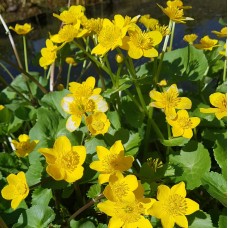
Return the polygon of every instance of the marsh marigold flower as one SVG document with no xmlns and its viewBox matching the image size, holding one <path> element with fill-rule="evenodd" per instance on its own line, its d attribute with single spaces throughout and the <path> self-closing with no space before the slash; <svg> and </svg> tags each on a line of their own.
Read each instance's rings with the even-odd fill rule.
<svg viewBox="0 0 228 228">
<path fill-rule="evenodd" d="M 53 148 L 40 148 L 38 152 L 42 153 L 45 157 L 48 165 L 46 169 L 47 173 L 56 180 L 64 180 L 70 183 L 74 182 L 82 177 L 83 175 L 84 168 L 82 166 L 85 160 L 86 156 L 86 150 L 84 146 L 72 146 L 70 140 L 65 136 L 61 136 L 56 139 Z"/>
<path fill-rule="evenodd" d="M 124 153 L 124 148 L 120 140 L 118 140 L 111 146 L 110 150 L 102 146 L 97 146 L 96 150 L 97 150 L 98 159 L 100 159 L 98 161 L 94 161 L 90 164 L 90 168 L 100 172 L 98 180 L 100 184 L 102 184 L 109 181 L 109 176 L 118 172 L 122 172 L 126 171 L 131 167 L 134 160 L 133 156 L 125 156 Z"/>
<path fill-rule="evenodd" d="M 177 117 L 174 119 L 172 119 L 166 118 L 167 122 L 172 126 L 172 132 L 174 137 L 182 136 L 183 137 L 191 139 L 193 135 L 193 133 L 192 129 L 196 127 L 200 122 L 200 118 L 196 117 L 189 117 L 189 115 L 187 111 L 185 110 L 179 110 L 177 113 Z"/>
<path fill-rule="evenodd" d="M 103 26 L 103 20 L 105 19 L 101 18 L 89 18 L 91 19 L 86 19 L 82 22 L 83 28 L 85 28 L 87 30 L 87 34 L 95 33 L 95 34 L 99 35 L 100 32 Z"/>
<path fill-rule="evenodd" d="M 222 28 L 220 31 L 217 31 L 213 30 L 212 33 L 215 33 L 213 34 L 217 35 L 218 38 L 222 38 L 227 37 L 227 27 Z"/>
<path fill-rule="evenodd" d="M 86 125 L 92 135 L 96 135 L 100 134 L 104 135 L 108 130 L 110 126 L 110 122 L 107 117 L 103 112 L 96 112 L 86 117 Z"/>
<path fill-rule="evenodd" d="M 127 31 L 127 26 L 126 28 L 122 28 L 114 24 L 108 19 L 105 18 L 103 22 L 103 26 L 98 36 L 98 45 L 93 48 L 91 53 L 104 56 L 108 51 L 113 50 L 117 47 L 121 46 L 123 37 L 125 36 Z"/>
<path fill-rule="evenodd" d="M 95 82 L 95 78 L 93 77 L 89 77 L 86 81 L 81 84 L 79 83 L 73 82 L 69 83 L 70 87 L 69 89 L 71 93 L 63 98 L 61 102 L 62 107 L 65 112 L 71 115 L 68 119 L 66 124 L 66 128 L 71 132 L 75 130 L 80 126 L 82 119 L 85 115 L 86 113 L 91 114 L 97 112 L 105 112 L 108 110 L 108 106 L 106 102 L 100 94 L 101 90 L 100 88 L 95 88 L 94 90 Z"/>
<path fill-rule="evenodd" d="M 74 58 L 70 57 L 67 57 L 65 60 L 66 63 L 70 65 L 75 66 L 77 65 L 76 60 L 75 62 Z"/>
<path fill-rule="evenodd" d="M 4 187 L 1 191 L 1 194 L 4 199 L 8 200 L 12 200 L 11 202 L 11 206 L 14 210 L 15 209 L 18 207 L 22 200 L 23 200 L 28 196 L 29 192 L 29 187 L 28 187 L 26 179 L 25 174 L 24 172 L 19 172 L 17 175 L 13 174 L 8 175 L 6 178 L 8 185 Z"/>
<path fill-rule="evenodd" d="M 130 36 L 125 36 L 123 40 L 123 44 L 121 48 L 128 51 L 128 55 L 132 58 L 134 59 L 138 59 L 142 57 L 142 56 L 150 58 L 158 56 L 158 52 L 154 47 L 162 41 L 162 35 L 160 32 L 156 31 L 144 32 L 138 27 L 137 26 L 134 30 L 128 31 L 129 35 Z"/>
<path fill-rule="evenodd" d="M 129 199 L 130 198 L 134 197 L 134 195 L 133 191 L 137 189 L 138 186 L 138 182 L 136 176 L 132 175 L 127 175 L 125 178 L 121 172 L 118 172 L 110 176 L 109 181 L 109 183 L 105 188 L 103 193 L 106 198 L 111 201 L 124 201 Z"/>
<path fill-rule="evenodd" d="M 45 68 L 45 69 L 54 62 L 57 57 L 57 53 L 58 47 L 55 45 L 53 43 L 50 39 L 47 39 L 46 42 L 46 47 L 41 49 L 41 53 L 42 57 L 39 59 L 39 63 L 41 67 Z"/>
<path fill-rule="evenodd" d="M 185 35 L 183 38 L 183 40 L 189 43 L 189 44 L 193 44 L 194 42 L 198 37 L 196 34 L 187 34 L 189 35 Z"/>
<path fill-rule="evenodd" d="M 200 112 L 205 113 L 214 113 L 217 118 L 217 119 L 221 119 L 226 116 L 227 116 L 227 98 L 226 94 L 220 93 L 221 92 L 217 92 L 212 94 L 209 96 L 210 103 L 215 107 L 211 108 L 200 108 Z"/>
<path fill-rule="evenodd" d="M 192 7 L 188 6 L 183 6 L 183 2 L 179 0 L 176 0 L 172 1 L 167 1 L 167 6 L 168 7 L 164 8 L 158 4 L 156 4 L 160 7 L 164 14 L 166 14 L 173 22 L 180 23 L 185 23 L 186 20 L 193 20 L 193 18 L 187 17 L 184 16 L 184 12 L 183 9 L 188 9 Z"/>
<path fill-rule="evenodd" d="M 142 15 L 139 20 L 139 22 L 143 24 L 146 28 L 150 30 L 154 30 L 155 26 L 159 24 L 159 21 L 157 19 L 151 18 L 149 14 L 145 14 L 147 15 Z"/>
<path fill-rule="evenodd" d="M 79 5 L 75 6 L 71 6 L 68 10 L 64 10 L 60 15 L 54 13 L 53 16 L 57 18 L 63 22 L 65 24 L 76 24 L 81 21 L 81 20 L 84 16 L 85 8 L 86 7 Z"/>
<path fill-rule="evenodd" d="M 155 101 L 150 103 L 150 106 L 162 109 L 164 109 L 164 114 L 165 112 L 166 117 L 172 119 L 176 117 L 176 109 L 190 109 L 192 105 L 192 103 L 190 99 L 186 97 L 179 97 L 179 93 L 176 84 L 172 84 L 167 91 L 161 93 L 155 90 L 150 91 L 150 97 Z"/>
<path fill-rule="evenodd" d="M 192 200 L 188 198 L 186 198 L 186 193 L 185 184 L 184 182 L 180 182 L 172 187 L 171 190 L 168 186 L 164 185 L 160 185 L 158 188 L 157 196 L 157 200 L 148 211 L 150 215 L 154 216 L 157 218 L 161 219 L 161 221 L 163 228 L 173 228 L 175 224 L 175 222 L 178 226 L 183 227 L 188 227 L 188 221 L 185 215 L 189 215 L 193 213 L 198 210 L 199 210 L 199 204 Z"/>
<path fill-rule="evenodd" d="M 21 134 L 18 138 L 19 141 L 15 140 L 12 140 L 12 144 L 13 144 L 16 150 L 15 152 L 18 157 L 24 157 L 28 155 L 33 151 L 39 141 L 40 140 L 35 140 L 31 141 L 29 136 L 25 134 Z"/>
<path fill-rule="evenodd" d="M 32 29 L 31 24 L 25 23 L 24 25 L 16 24 L 14 28 L 11 26 L 9 28 L 16 32 L 18 35 L 25 35 L 30 32 L 33 28 Z"/>
<path fill-rule="evenodd" d="M 217 45 L 218 41 L 219 40 L 213 39 L 212 39 L 208 36 L 204 36 L 204 37 L 200 39 L 200 43 L 198 44 L 194 44 L 194 47 L 198 49 L 205 50 L 210 50 L 210 51 L 215 47 L 219 45 Z"/>
</svg>

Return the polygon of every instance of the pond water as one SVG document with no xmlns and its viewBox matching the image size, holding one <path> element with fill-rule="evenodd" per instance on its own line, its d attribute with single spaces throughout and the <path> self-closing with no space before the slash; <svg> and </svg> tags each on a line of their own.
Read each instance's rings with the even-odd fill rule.
<svg viewBox="0 0 228 228">
<path fill-rule="evenodd" d="M 187 24 L 176 24 L 174 40 L 174 49 L 180 47 L 186 46 L 186 44 L 183 40 L 183 35 L 191 33 L 196 33 L 200 38 L 208 34 L 212 38 L 216 37 L 210 32 L 213 30 L 219 30 L 223 27 L 218 20 L 222 18 L 226 23 L 227 13 L 227 4 L 226 0 L 185 0 L 183 5 L 191 5 L 192 9 L 185 11 L 185 15 L 193 18 L 196 20 L 187 22 Z M 150 14 L 153 17 L 159 20 L 161 24 L 168 24 L 168 19 L 156 4 L 157 3 L 165 7 L 166 1 L 164 0 L 111 0 L 102 0 L 103 4 L 91 4 L 86 7 L 86 15 L 89 17 L 106 17 L 113 18 L 113 15 L 117 14 L 133 16 L 146 14 Z M 48 36 L 48 31 L 52 34 L 58 32 L 60 22 L 50 14 L 46 13 L 22 22 L 20 23 L 28 22 L 32 23 L 34 30 L 28 35 L 29 43 L 28 41 L 30 68 L 31 71 L 39 71 L 43 73 L 42 68 L 33 66 L 39 61 L 36 57 L 41 48 L 45 46 L 45 41 Z M 0 53 L 12 61 L 15 61 L 13 53 L 10 44 L 2 26 L 0 26 Z M 22 38 L 14 34 L 14 38 L 22 60 L 23 54 Z M 11 80 L 1 67 L 0 69 L 0 75 L 7 79 L 7 81 Z M 19 72 L 9 66 L 7 66 L 13 75 L 17 75 Z M 86 74 L 91 75 L 90 71 Z"/>
</svg>

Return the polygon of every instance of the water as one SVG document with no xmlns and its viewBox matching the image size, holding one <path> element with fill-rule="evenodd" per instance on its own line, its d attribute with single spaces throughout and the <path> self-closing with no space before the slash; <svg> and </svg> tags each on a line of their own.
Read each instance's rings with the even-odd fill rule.
<svg viewBox="0 0 228 228">
<path fill-rule="evenodd" d="M 225 0 L 202 0 L 204 1 L 196 0 L 187 0 L 183 2 L 186 5 L 191 5 L 192 9 L 185 11 L 185 15 L 193 18 L 196 20 L 187 22 L 187 24 L 176 24 L 175 31 L 174 41 L 173 45 L 174 49 L 186 46 L 186 42 L 182 41 L 185 34 L 196 33 L 200 38 L 208 34 L 211 38 L 215 38 L 215 35 L 210 32 L 213 30 L 220 30 L 223 26 L 218 22 L 221 17 L 226 23 L 227 11 L 226 13 L 227 3 Z M 161 24 L 168 24 L 168 19 L 156 4 L 158 1 L 160 5 L 165 6 L 166 2 L 165 0 L 156 1 L 150 0 L 107 0 L 101 4 L 91 5 L 86 8 L 86 15 L 89 17 L 108 17 L 112 18 L 116 14 L 132 16 L 148 14 L 159 20 Z M 50 14 L 44 14 L 37 17 L 26 20 L 26 22 L 31 22 L 35 30 L 28 35 L 28 55 L 30 56 L 29 69 L 32 71 L 38 71 L 43 75 L 43 71 L 38 65 L 38 58 L 37 53 L 39 53 L 41 48 L 45 46 L 45 41 L 48 36 L 48 31 L 52 34 L 56 33 L 59 28 L 60 22 Z M 8 39 L 2 27 L 0 25 L 0 53 L 10 60 L 16 62 Z M 21 37 L 14 34 L 14 38 L 22 61 L 23 61 L 23 47 Z M 9 76 L 0 67 L 0 74 L 10 82 Z M 9 66 L 6 66 L 15 77 L 19 72 Z M 80 66 L 76 69 L 73 69 L 74 76 L 75 75 L 79 74 Z M 91 75 L 94 69 L 92 69 L 85 74 Z M 63 73 L 67 67 L 65 65 Z M 24 23 L 24 21 L 18 23 Z M 138 64 L 140 64 L 139 60 Z"/>
</svg>

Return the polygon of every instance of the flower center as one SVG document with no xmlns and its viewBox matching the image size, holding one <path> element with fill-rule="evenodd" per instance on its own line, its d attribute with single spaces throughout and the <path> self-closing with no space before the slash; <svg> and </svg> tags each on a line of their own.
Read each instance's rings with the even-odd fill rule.
<svg viewBox="0 0 228 228">
<path fill-rule="evenodd" d="M 118 39 L 122 37 L 121 31 L 118 27 L 112 26 L 105 26 L 101 31 L 99 35 L 99 41 L 102 46 L 107 48 L 111 48 L 117 44 Z"/>
<path fill-rule="evenodd" d="M 107 155 L 103 161 L 103 168 L 104 172 L 109 173 L 113 172 L 114 171 L 118 170 L 119 165 L 119 161 L 118 156 L 117 154 L 113 154 L 111 155 Z"/>
<path fill-rule="evenodd" d="M 67 154 L 62 157 L 61 162 L 65 168 L 71 171 L 73 171 L 77 168 L 79 161 L 79 157 L 77 153 L 69 152 Z"/>
<path fill-rule="evenodd" d="M 25 183 L 21 183 L 17 185 L 16 184 L 17 191 L 19 195 L 23 195 L 27 192 L 28 188 L 26 184 Z"/>
<path fill-rule="evenodd" d="M 164 106 L 171 107 L 176 107 L 179 102 L 180 102 L 180 98 L 177 96 L 179 95 L 178 92 L 170 91 L 166 92 L 165 91 L 162 103 L 164 103 Z"/>
<path fill-rule="evenodd" d="M 153 39 L 151 39 L 145 32 L 141 33 L 143 32 L 139 32 L 136 34 L 137 33 L 132 33 L 130 37 L 131 41 L 138 47 L 142 49 L 143 49 L 147 50 L 152 48 L 153 46 Z"/>
<path fill-rule="evenodd" d="M 185 198 L 180 195 L 176 194 L 174 194 L 169 197 L 167 201 L 164 205 L 164 209 L 166 210 L 169 215 L 176 216 L 185 215 L 186 213 L 187 208 L 187 204 L 185 200 Z"/>
<path fill-rule="evenodd" d="M 191 119 L 189 118 L 184 117 L 180 117 L 179 119 L 178 117 L 178 124 L 182 127 L 180 128 L 187 129 L 191 128 L 192 124 Z"/>
<path fill-rule="evenodd" d="M 96 120 L 92 122 L 92 128 L 96 130 L 96 131 L 100 131 L 103 130 L 103 129 L 105 125 L 102 121 L 98 120 Z"/>
<path fill-rule="evenodd" d="M 129 188 L 127 184 L 123 182 L 115 184 L 112 186 L 113 193 L 114 191 L 114 196 L 118 199 L 120 199 L 124 196 L 126 196 L 128 191 L 129 191 Z"/>
</svg>

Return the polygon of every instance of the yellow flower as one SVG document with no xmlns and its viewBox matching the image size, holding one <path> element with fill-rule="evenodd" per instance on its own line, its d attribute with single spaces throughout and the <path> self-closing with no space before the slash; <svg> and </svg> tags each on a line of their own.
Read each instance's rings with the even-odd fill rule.
<svg viewBox="0 0 228 228">
<path fill-rule="evenodd" d="M 49 39 L 47 39 L 46 42 L 46 47 L 41 49 L 41 53 L 42 57 L 39 59 L 39 63 L 41 67 L 45 68 L 45 69 L 54 62 L 57 57 L 57 49 L 58 47 L 54 45 L 52 41 Z"/>
<path fill-rule="evenodd" d="M 156 25 L 160 24 L 158 23 L 160 22 L 156 19 L 152 18 L 150 18 L 150 15 L 149 14 L 141 16 L 139 22 L 143 24 L 147 29 L 154 30 Z"/>
<path fill-rule="evenodd" d="M 126 171 L 131 167 L 134 160 L 135 159 L 131 156 L 124 156 L 124 148 L 120 140 L 117 140 L 112 146 L 109 151 L 106 147 L 101 146 L 97 146 L 97 154 L 99 159 L 98 161 L 94 161 L 90 164 L 90 168 L 100 172 L 100 174 L 98 180 L 99 183 L 102 184 L 109 181 L 110 174 L 111 175 L 120 172 Z"/>
<path fill-rule="evenodd" d="M 226 94 L 220 93 L 221 92 L 217 92 L 212 94 L 209 96 L 210 103 L 216 108 L 200 108 L 200 112 L 205 113 L 214 113 L 217 118 L 217 119 L 221 119 L 226 116 L 227 116 L 227 98 Z"/>
<path fill-rule="evenodd" d="M 79 5 L 75 6 L 71 6 L 68 10 L 64 10 L 60 15 L 54 13 L 53 16 L 57 18 L 66 24 L 76 24 L 84 17 L 85 7 L 81 6 L 82 5 Z"/>
<path fill-rule="evenodd" d="M 160 86 L 166 86 L 167 85 L 167 81 L 164 79 L 162 80 L 158 83 L 156 83 Z"/>
<path fill-rule="evenodd" d="M 8 184 L 8 185 L 4 187 L 1 191 L 1 194 L 4 199 L 8 200 L 12 200 L 11 202 L 11 206 L 14 210 L 15 209 L 18 207 L 22 200 L 23 200 L 28 196 L 29 192 L 29 187 L 28 187 L 26 179 L 25 174 L 24 172 L 19 172 L 17 175 L 13 174 L 11 174 L 6 177 Z"/>
<path fill-rule="evenodd" d="M 182 136 L 183 137 L 191 139 L 193 135 L 192 129 L 196 127 L 200 122 L 200 118 L 196 117 L 189 117 L 189 115 L 187 111 L 185 110 L 179 110 L 177 113 L 177 117 L 174 119 L 172 119 L 166 118 L 167 122 L 172 126 L 172 132 L 174 137 Z"/>
<path fill-rule="evenodd" d="M 128 228 L 132 227 L 147 228 L 152 228 L 152 226 L 148 219 L 147 219 L 142 215 L 145 215 L 147 210 L 146 205 L 145 207 L 146 204 L 140 201 L 133 195 L 130 197 L 128 197 L 128 200 L 120 201 L 112 201 L 108 200 L 100 203 L 96 206 L 100 209 L 99 210 L 112 217 L 109 222 L 108 227 L 111 228 L 121 228 L 119 227 Z M 148 204 L 152 203 L 149 200 Z"/>
<path fill-rule="evenodd" d="M 116 54 L 115 58 L 116 62 L 120 64 L 121 63 L 123 62 L 124 58 L 125 57 L 121 54 Z"/>
<path fill-rule="evenodd" d="M 128 54 L 131 58 L 136 59 L 138 59 L 142 57 L 142 56 L 150 58 L 158 56 L 158 52 L 157 51 L 154 47 L 162 41 L 162 35 L 160 32 L 156 31 L 144 32 L 138 27 L 137 27 L 133 30 L 129 31 L 129 36 L 125 36 L 123 40 L 123 45 L 120 47 L 123 49 L 128 50 Z"/>
<path fill-rule="evenodd" d="M 193 42 L 199 37 L 195 34 L 187 34 L 189 35 L 185 35 L 183 38 L 183 40 L 189 43 L 189 44 L 193 44 Z"/>
<path fill-rule="evenodd" d="M 21 134 L 18 138 L 19 142 L 15 140 L 12 140 L 12 144 L 13 144 L 16 150 L 15 152 L 18 157 L 24 157 L 29 155 L 29 153 L 31 153 L 34 149 L 39 141 L 40 140 L 37 140 L 31 141 L 29 136 L 25 134 Z"/>
<path fill-rule="evenodd" d="M 220 31 L 217 31 L 213 30 L 212 33 L 216 34 L 218 38 L 222 38 L 227 37 L 227 27 L 222 28 Z"/>
<path fill-rule="evenodd" d="M 11 25 L 9 28 L 16 32 L 18 35 L 25 35 L 30 32 L 33 28 L 32 29 L 31 24 L 25 23 L 24 25 L 16 24 L 15 28 L 14 29 Z"/>
<path fill-rule="evenodd" d="M 93 77 L 89 77 L 86 81 L 81 84 L 79 83 L 74 82 L 70 83 L 70 87 L 69 90 L 73 93 L 66 96 L 62 99 L 61 104 L 62 107 L 65 112 L 71 115 L 68 119 L 66 124 L 66 128 L 70 131 L 72 132 L 77 129 L 80 125 L 82 120 L 82 118 L 86 113 L 105 112 L 108 110 L 108 106 L 106 102 L 103 98 L 99 93 L 101 92 L 101 88 L 96 88 L 94 89 L 95 82 L 95 78 Z"/>
<path fill-rule="evenodd" d="M 190 99 L 186 97 L 179 97 L 179 93 L 176 84 L 172 84 L 167 91 L 161 93 L 157 91 L 154 90 L 150 91 L 150 97 L 156 102 L 152 102 L 151 101 L 150 106 L 162 109 L 164 109 L 164 112 L 167 118 L 174 119 L 176 116 L 176 110 L 174 109 L 191 109 L 192 103 Z"/>
<path fill-rule="evenodd" d="M 80 29 L 80 23 L 78 22 L 77 24 L 71 25 L 71 24 L 63 26 L 58 33 L 52 36 L 51 37 L 52 42 L 57 43 L 65 43 L 73 41 L 75 38 L 79 38 L 83 36 L 87 33 L 87 30 L 85 29 Z"/>
<path fill-rule="evenodd" d="M 110 122 L 107 117 L 103 112 L 96 112 L 86 117 L 86 125 L 91 133 L 91 134 L 95 136 L 96 135 L 100 134 L 104 135 L 108 130 L 110 126 Z"/>
<path fill-rule="evenodd" d="M 74 182 L 82 177 L 83 175 L 84 168 L 82 166 L 85 160 L 86 156 L 86 150 L 84 146 L 71 146 L 71 143 L 69 139 L 65 136 L 61 136 L 56 139 L 53 148 L 40 148 L 39 151 L 41 153 L 45 156 L 48 165 L 46 169 L 47 173 L 51 176 L 56 180 L 64 180 L 70 183 Z"/>
<path fill-rule="evenodd" d="M 5 107 L 2 105 L 0 105 L 0 111 L 4 109 Z"/>
<path fill-rule="evenodd" d="M 113 24 L 118 27 L 122 29 L 125 33 L 129 28 L 134 28 L 134 25 L 135 27 L 137 21 L 138 21 L 139 16 L 136 16 L 132 18 L 128 16 L 123 17 L 122 15 L 118 14 L 114 16 Z"/>
<path fill-rule="evenodd" d="M 218 52 L 220 53 L 219 54 L 226 57 L 227 55 L 226 51 L 227 53 L 226 48 L 226 43 L 225 43 L 222 50 Z"/>
<path fill-rule="evenodd" d="M 108 51 L 113 50 L 117 47 L 121 46 L 123 37 L 126 35 L 127 29 L 128 28 L 121 28 L 118 26 L 113 24 L 110 20 L 105 18 L 103 22 L 103 26 L 98 36 L 98 45 L 93 48 L 91 53 L 99 55 L 104 56 Z"/>
<path fill-rule="evenodd" d="M 122 173 L 118 172 L 113 175 L 111 175 L 109 179 L 109 183 L 105 188 L 103 193 L 106 198 L 111 201 L 126 201 L 129 199 L 130 199 L 135 196 L 134 195 L 133 191 L 137 189 L 138 185 L 138 182 L 136 176 L 132 175 L 127 175 L 125 178 Z"/>
<path fill-rule="evenodd" d="M 103 20 L 105 19 L 99 18 L 95 18 L 97 19 L 92 18 L 90 19 L 86 19 L 86 20 L 82 22 L 83 27 L 86 29 L 88 34 L 94 33 L 99 35 L 100 32 L 103 26 Z"/>
<path fill-rule="evenodd" d="M 76 60 L 75 62 L 74 58 L 70 57 L 67 57 L 65 60 L 66 63 L 70 65 L 75 66 L 77 65 Z"/>
<path fill-rule="evenodd" d="M 185 184 L 184 182 L 180 182 L 172 187 L 171 190 L 168 186 L 164 185 L 160 185 L 158 188 L 157 197 L 158 201 L 155 202 L 149 210 L 149 214 L 158 218 L 162 220 L 161 221 L 163 228 L 173 228 L 175 223 L 179 226 L 182 227 L 188 227 L 188 221 L 186 217 L 186 215 L 192 214 L 193 213 L 198 210 L 199 210 L 199 204 L 192 200 L 188 198 L 186 198 L 186 193 Z"/>
<path fill-rule="evenodd" d="M 154 28 L 153 31 L 159 31 L 162 35 L 164 38 L 167 34 L 168 36 L 171 32 L 169 28 L 167 28 L 169 27 L 165 25 L 161 25 L 157 24 Z"/>
<path fill-rule="evenodd" d="M 170 7 L 176 7 L 180 9 L 190 9 L 193 7 L 189 6 L 184 6 L 182 1 L 180 0 L 170 0 L 172 1 L 167 1 L 167 6 Z"/>
<path fill-rule="evenodd" d="M 193 18 L 188 17 L 184 17 L 183 6 L 181 7 L 177 4 L 174 2 L 177 2 L 178 1 L 171 1 L 167 1 L 170 2 L 171 4 L 166 4 L 169 5 L 165 8 L 164 8 L 158 4 L 157 4 L 161 9 L 170 19 L 171 20 L 174 22 L 179 23 L 187 23 L 184 21 L 189 20 L 193 20 Z M 172 2 L 175 4 L 173 4 L 171 2 Z M 180 2 L 179 0 L 178 3 L 179 2 Z"/>
<path fill-rule="evenodd" d="M 217 45 L 218 41 L 219 40 L 214 39 L 210 39 L 210 37 L 209 36 L 205 36 L 202 38 L 201 39 L 199 44 L 194 44 L 194 48 L 195 47 L 198 49 L 206 50 L 210 50 L 210 51 L 215 47 L 219 45 Z"/>
</svg>

